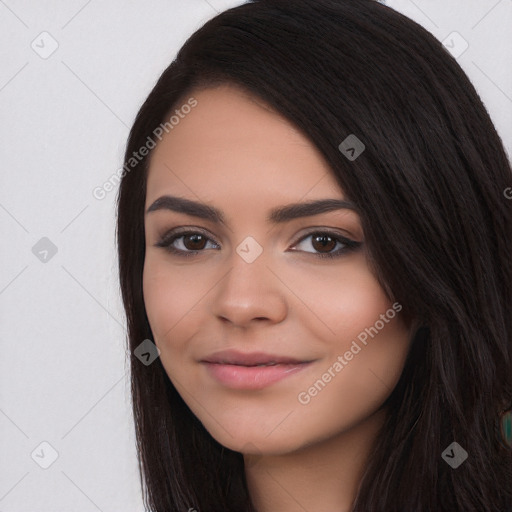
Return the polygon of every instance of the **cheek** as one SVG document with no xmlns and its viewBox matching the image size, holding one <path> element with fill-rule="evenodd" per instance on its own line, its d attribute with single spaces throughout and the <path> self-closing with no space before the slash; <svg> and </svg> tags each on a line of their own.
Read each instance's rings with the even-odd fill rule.
<svg viewBox="0 0 512 512">
<path fill-rule="evenodd" d="M 347 327 L 347 336 L 340 334 L 334 343 L 329 345 L 328 354 L 316 372 L 304 381 L 294 397 L 299 404 L 296 418 L 301 417 L 301 423 L 283 425 L 281 434 L 285 436 L 314 436 L 329 437 L 341 431 L 350 429 L 375 413 L 382 405 L 393 391 L 402 373 L 410 344 L 410 334 L 390 302 L 376 300 L 371 311 L 361 312 L 353 324 Z M 380 314 L 387 312 L 394 318 L 379 322 Z"/>
<path fill-rule="evenodd" d="M 307 324 L 317 337 L 337 349 L 341 349 L 346 341 L 351 340 L 359 335 L 364 329 L 374 325 L 381 315 L 386 313 L 392 305 L 376 278 L 369 270 L 363 254 L 358 254 L 346 259 L 337 271 L 328 266 L 323 267 L 319 266 L 313 273 L 307 271 L 290 274 L 287 281 L 293 283 L 293 290 L 295 294 L 305 307 L 300 314 L 309 317 Z"/>
<path fill-rule="evenodd" d="M 303 298 L 308 297 L 315 315 L 311 315 L 312 321 L 306 323 L 312 337 L 322 341 L 325 353 L 322 367 L 306 382 L 301 390 L 303 399 L 299 401 L 315 417 L 314 411 L 321 416 L 331 417 L 333 426 L 344 420 L 364 416 L 382 403 L 391 392 L 400 377 L 409 347 L 410 333 L 400 318 L 401 305 L 390 301 L 380 284 L 362 259 L 354 258 L 346 263 L 342 272 L 323 275 L 317 273 L 314 283 L 304 274 L 297 283 Z"/>
<path fill-rule="evenodd" d="M 307 412 L 306 418 L 324 417 L 329 424 L 326 428 L 336 429 L 340 424 L 347 428 L 376 411 L 385 401 L 395 387 L 401 375 L 410 343 L 408 330 L 396 318 L 388 323 L 376 334 L 369 335 L 365 344 L 357 340 L 344 340 L 342 349 L 334 352 L 319 373 L 311 378 L 304 386 L 297 398 Z M 314 429 L 315 423 L 312 419 L 308 426 Z"/>
<path fill-rule="evenodd" d="M 194 308 L 198 307 L 202 298 L 207 294 L 209 288 L 206 283 L 199 280 L 191 280 L 190 272 L 181 272 L 162 261 L 162 257 L 155 255 L 150 255 L 146 257 L 143 274 L 143 293 L 146 310 L 155 341 L 161 350 L 171 348 L 169 340 L 176 340 L 175 349 L 184 344 L 191 334 L 191 330 L 197 323 L 194 319 L 195 312 Z"/>
<path fill-rule="evenodd" d="M 194 355 L 189 340 L 199 331 L 202 321 L 200 315 L 201 300 L 205 297 L 211 287 L 202 279 L 196 278 L 187 271 L 178 271 L 167 263 L 158 255 L 152 255 L 146 258 L 143 275 L 143 292 L 146 311 L 155 342 L 160 351 L 160 360 L 168 376 L 179 393 L 183 398 L 187 398 L 191 378 L 190 367 L 183 362 L 192 360 Z"/>
</svg>

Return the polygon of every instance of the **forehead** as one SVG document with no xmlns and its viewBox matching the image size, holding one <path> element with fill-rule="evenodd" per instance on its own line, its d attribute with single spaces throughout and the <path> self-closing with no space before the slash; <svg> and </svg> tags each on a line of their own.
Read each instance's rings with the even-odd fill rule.
<svg viewBox="0 0 512 512">
<path fill-rule="evenodd" d="M 262 101 L 233 85 L 222 85 L 216 87 L 191 92 L 183 104 L 192 96 L 198 103 L 188 114 L 181 114 L 179 123 L 166 133 L 153 151 L 149 168 L 147 187 L 147 204 L 159 194 L 166 192 L 190 196 L 191 192 L 203 199 L 220 193 L 245 194 L 256 197 L 262 194 L 297 199 L 309 194 L 307 198 L 323 197 L 327 192 L 331 196 L 342 197 L 341 190 L 323 156 L 307 137 L 284 117 L 272 111 Z"/>
</svg>

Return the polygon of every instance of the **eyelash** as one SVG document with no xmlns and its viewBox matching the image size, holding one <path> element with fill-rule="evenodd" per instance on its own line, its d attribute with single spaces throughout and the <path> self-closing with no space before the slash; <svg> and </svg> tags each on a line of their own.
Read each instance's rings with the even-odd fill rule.
<svg viewBox="0 0 512 512">
<path fill-rule="evenodd" d="M 297 251 L 300 252 L 305 252 L 321 258 L 333 258 L 340 257 L 347 253 L 354 251 L 362 245 L 362 242 L 357 242 L 340 235 L 334 232 L 326 230 L 315 230 L 306 234 L 296 241 L 293 246 L 298 244 L 313 235 L 326 235 L 338 242 L 342 243 L 345 247 L 329 253 L 311 253 L 308 251 Z M 188 231 L 172 232 L 166 233 L 155 246 L 163 248 L 172 254 L 182 257 L 187 257 L 194 256 L 201 252 L 205 252 L 205 249 L 199 250 L 190 250 L 184 251 L 176 248 L 171 245 L 174 241 L 187 235 L 191 235 L 198 234 L 204 236 L 207 240 L 207 242 L 211 241 L 219 245 L 204 232 L 200 230 L 186 230 Z"/>
</svg>

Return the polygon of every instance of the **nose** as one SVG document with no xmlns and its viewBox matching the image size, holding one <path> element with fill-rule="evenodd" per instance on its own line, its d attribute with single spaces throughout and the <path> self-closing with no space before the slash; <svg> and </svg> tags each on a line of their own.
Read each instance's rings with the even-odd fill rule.
<svg viewBox="0 0 512 512">
<path fill-rule="evenodd" d="M 250 264 L 234 251 L 232 256 L 229 260 L 230 269 L 215 288 L 215 294 L 212 298 L 212 311 L 215 316 L 223 321 L 239 327 L 248 327 L 252 324 L 263 321 L 269 324 L 276 324 L 282 322 L 287 316 L 288 307 L 285 285 L 277 278 L 275 273 L 268 266 L 267 258 L 262 254 Z"/>
</svg>

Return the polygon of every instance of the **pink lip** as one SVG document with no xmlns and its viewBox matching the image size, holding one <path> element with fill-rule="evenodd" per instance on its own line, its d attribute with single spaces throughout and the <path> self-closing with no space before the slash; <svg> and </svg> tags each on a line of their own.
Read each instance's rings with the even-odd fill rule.
<svg viewBox="0 0 512 512">
<path fill-rule="evenodd" d="M 280 363 L 272 366 L 247 366 L 232 364 L 224 364 L 207 362 L 203 361 L 210 375 L 219 382 L 225 386 L 234 389 L 256 390 L 266 387 L 298 372 L 312 364 L 312 362 L 302 362 L 287 364 Z"/>
<path fill-rule="evenodd" d="M 293 364 L 309 362 L 310 361 L 293 358 L 288 356 L 284 356 L 259 352 L 246 353 L 230 349 L 216 352 L 213 354 L 202 359 L 201 362 L 227 364 L 247 366 L 251 366 L 259 364 L 264 364 L 272 362 L 286 364 Z"/>
</svg>

